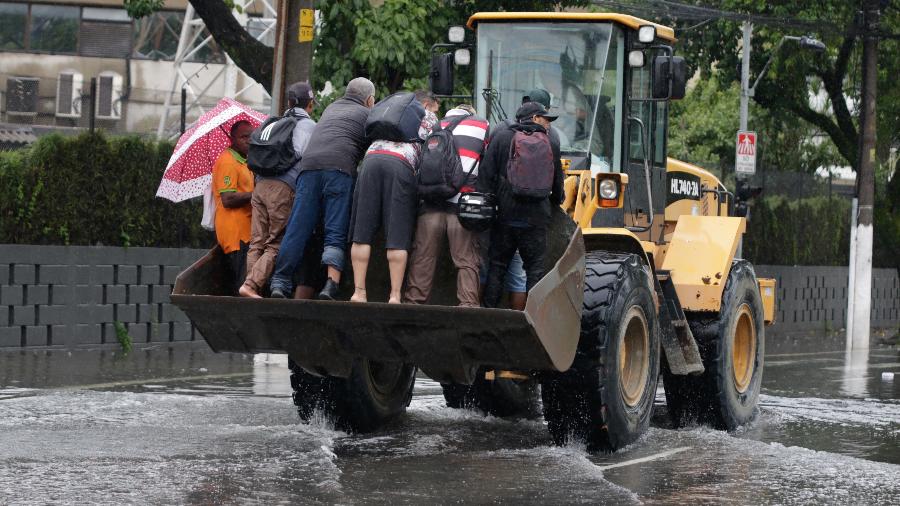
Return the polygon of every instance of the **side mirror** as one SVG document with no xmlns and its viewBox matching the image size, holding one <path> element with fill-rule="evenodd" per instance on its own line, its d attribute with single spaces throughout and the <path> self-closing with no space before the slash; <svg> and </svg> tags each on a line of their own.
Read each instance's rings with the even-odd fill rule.
<svg viewBox="0 0 900 506">
<path fill-rule="evenodd" d="M 452 95 L 454 87 L 454 53 L 444 53 L 442 54 L 432 54 L 431 69 L 429 76 L 430 86 L 432 92 L 437 95 Z"/>
<path fill-rule="evenodd" d="M 687 70 L 685 61 L 682 57 L 670 56 L 658 56 L 653 59 L 652 74 L 651 73 L 652 86 L 652 99 L 679 99 L 684 98 L 687 78 L 686 74 Z"/>
</svg>

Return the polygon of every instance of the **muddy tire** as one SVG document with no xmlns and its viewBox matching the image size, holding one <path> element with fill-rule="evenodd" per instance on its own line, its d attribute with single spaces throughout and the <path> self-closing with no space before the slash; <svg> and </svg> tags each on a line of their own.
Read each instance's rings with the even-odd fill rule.
<svg viewBox="0 0 900 506">
<path fill-rule="evenodd" d="M 703 358 L 705 372 L 698 376 L 675 376 L 665 366 L 663 372 L 668 412 L 673 424 L 677 427 L 698 423 L 725 430 L 732 430 L 752 420 L 756 414 L 763 372 L 765 339 L 762 302 L 752 264 L 743 260 L 736 260 L 733 264 L 725 285 L 720 312 L 713 316 L 701 313 L 688 313 L 688 321 Z"/>
<path fill-rule="evenodd" d="M 580 339 L 574 365 L 566 372 L 545 374 L 541 380 L 544 416 L 554 443 L 563 445 L 573 438 L 584 441 L 589 451 L 614 451 L 636 440 L 649 426 L 659 373 L 659 345 L 657 315 L 653 295 L 651 272 L 636 254 L 590 252 L 586 257 L 585 287 Z"/>
<path fill-rule="evenodd" d="M 498 417 L 512 417 L 535 418 L 540 417 L 540 384 L 533 378 L 519 381 L 510 379 L 497 379 L 493 381 L 484 380 L 484 370 L 479 370 L 477 379 L 472 385 L 442 384 L 443 394 L 448 407 L 459 409 L 473 409 Z"/>
<path fill-rule="evenodd" d="M 411 400 L 416 368 L 407 364 L 382 363 L 360 359 L 354 362 L 351 374 L 348 378 L 320 377 L 307 372 L 290 360 L 292 397 L 301 419 L 308 422 L 318 411 L 334 423 L 337 428 L 351 432 L 369 432 L 377 429 L 394 417 L 404 413 Z"/>
</svg>

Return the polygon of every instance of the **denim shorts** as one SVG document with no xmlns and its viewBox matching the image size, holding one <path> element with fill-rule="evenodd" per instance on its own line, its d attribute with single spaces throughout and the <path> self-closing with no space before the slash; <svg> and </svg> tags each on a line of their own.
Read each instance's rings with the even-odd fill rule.
<svg viewBox="0 0 900 506">
<path fill-rule="evenodd" d="M 517 250 L 509 265 L 504 280 L 504 288 L 507 292 L 520 293 L 524 293 L 527 291 L 526 274 L 524 270 L 523 260 Z M 489 261 L 483 261 L 480 271 L 480 280 L 482 285 L 486 284 L 489 265 Z"/>
</svg>

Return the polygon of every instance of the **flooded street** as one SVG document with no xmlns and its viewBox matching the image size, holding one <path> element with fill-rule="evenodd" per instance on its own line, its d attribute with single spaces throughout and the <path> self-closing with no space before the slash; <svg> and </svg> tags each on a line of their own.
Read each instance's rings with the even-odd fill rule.
<svg viewBox="0 0 900 506">
<path fill-rule="evenodd" d="M 843 351 L 820 351 L 814 346 L 781 346 L 767 356 L 760 417 L 733 435 L 703 427 L 672 430 L 667 421 L 663 391 L 659 388 L 653 424 L 641 441 L 612 455 L 590 455 L 578 446 L 553 447 L 542 421 L 504 420 L 445 407 L 439 384 L 419 377 L 407 415 L 379 432 L 351 436 L 332 429 L 326 419 L 302 425 L 290 400 L 289 374 L 282 356 L 216 355 L 201 344 L 135 349 L 127 358 L 111 351 L 21 351 L 0 353 L 0 504 L 90 503 L 99 504 L 309 504 L 345 504 L 522 503 L 526 504 L 785 503 L 895 504 L 900 502 L 900 378 L 883 380 L 882 373 L 900 373 L 897 348 L 878 347 L 846 357 Z"/>
</svg>

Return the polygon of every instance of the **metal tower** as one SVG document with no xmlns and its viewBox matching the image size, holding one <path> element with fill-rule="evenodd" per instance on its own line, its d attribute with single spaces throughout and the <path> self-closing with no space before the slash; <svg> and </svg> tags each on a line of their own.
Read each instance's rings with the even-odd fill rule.
<svg viewBox="0 0 900 506">
<path fill-rule="evenodd" d="M 201 115 L 205 110 L 200 101 L 207 97 L 207 93 L 212 84 L 224 79 L 225 83 L 225 96 L 232 98 L 240 98 L 253 84 L 237 90 L 237 72 L 243 73 L 226 54 L 226 62 L 213 76 L 208 85 L 202 88 L 192 81 L 199 73 L 187 70 L 184 64 L 189 62 L 202 49 L 210 44 L 214 39 L 207 32 L 204 38 L 205 25 L 202 19 L 196 16 L 193 6 L 188 2 L 185 13 L 175 57 L 173 63 L 175 70 L 170 90 L 166 96 L 157 131 L 157 139 L 175 138 L 179 135 L 180 111 L 180 91 L 183 87 L 186 92 L 186 115 L 197 109 Z M 241 12 L 231 11 L 245 29 L 252 21 L 254 30 L 251 32 L 257 40 L 262 40 L 266 37 L 274 34 L 277 14 L 274 4 L 275 0 L 236 0 L 235 4 L 241 7 Z M 249 17 L 247 12 L 261 12 L 262 17 Z"/>
</svg>

